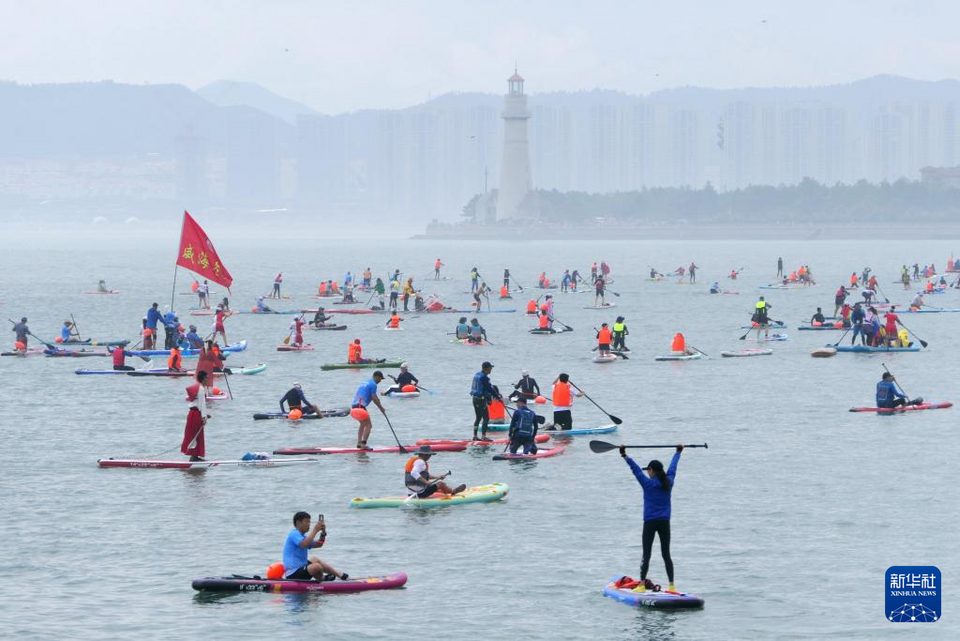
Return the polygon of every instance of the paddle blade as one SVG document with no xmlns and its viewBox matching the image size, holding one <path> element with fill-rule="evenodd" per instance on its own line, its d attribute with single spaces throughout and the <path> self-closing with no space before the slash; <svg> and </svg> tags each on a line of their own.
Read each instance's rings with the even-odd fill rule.
<svg viewBox="0 0 960 641">
<path fill-rule="evenodd" d="M 610 451 L 618 448 L 618 446 L 604 441 L 598 440 L 591 440 L 589 444 L 589 448 L 595 453 L 602 453 Z"/>
<path fill-rule="evenodd" d="M 623 420 L 618 417 L 611 414 L 608 414 L 609 419 L 614 423 L 618 425 L 622 424 Z"/>
</svg>

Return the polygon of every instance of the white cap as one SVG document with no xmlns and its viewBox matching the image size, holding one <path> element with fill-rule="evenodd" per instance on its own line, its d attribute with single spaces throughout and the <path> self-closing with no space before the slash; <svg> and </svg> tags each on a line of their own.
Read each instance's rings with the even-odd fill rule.
<svg viewBox="0 0 960 641">
<path fill-rule="evenodd" d="M 525 377 L 529 375 L 528 371 L 527 370 L 523 370 L 521 375 Z"/>
<path fill-rule="evenodd" d="M 298 389 L 302 387 L 301 386 L 299 382 L 295 382 L 293 385 L 293 387 L 298 388 Z"/>
<path fill-rule="evenodd" d="M 401 369 L 406 369 L 408 368 L 408 364 L 406 362 L 402 362 L 400 366 Z"/>
</svg>

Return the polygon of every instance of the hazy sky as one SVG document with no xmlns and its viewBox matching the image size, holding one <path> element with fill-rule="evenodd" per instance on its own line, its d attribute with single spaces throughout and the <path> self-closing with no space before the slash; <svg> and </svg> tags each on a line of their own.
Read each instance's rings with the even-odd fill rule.
<svg viewBox="0 0 960 641">
<path fill-rule="evenodd" d="M 960 2 L 935 0 L 907 2 L 845 0 L 764 1 L 742 0 L 579 2 L 520 0 L 352 1 L 263 0 L 259 2 L 200 0 L 97 0 L 93 2 L 0 0 L 0 78 L 26 83 L 112 79 L 119 82 L 181 83 L 194 88 L 219 79 L 252 81 L 329 114 L 367 107 L 403 107 L 449 91 L 502 92 L 516 60 L 530 92 L 603 88 L 638 93 L 682 85 L 721 87 L 830 84 L 888 72 L 928 80 L 960 77 Z"/>
</svg>

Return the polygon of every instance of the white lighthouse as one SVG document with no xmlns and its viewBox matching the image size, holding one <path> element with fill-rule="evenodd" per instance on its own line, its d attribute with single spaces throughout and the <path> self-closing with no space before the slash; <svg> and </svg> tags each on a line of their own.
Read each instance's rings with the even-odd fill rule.
<svg viewBox="0 0 960 641">
<path fill-rule="evenodd" d="M 503 131 L 503 148 L 499 188 L 497 199 L 497 220 L 525 218 L 534 218 L 534 211 L 518 211 L 519 206 L 532 188 L 529 150 L 527 134 L 527 122 L 530 117 L 523 89 L 524 78 L 517 73 L 515 68 L 515 72 L 508 80 L 508 92 L 504 98 L 504 106 L 501 116 L 504 122 Z"/>
</svg>

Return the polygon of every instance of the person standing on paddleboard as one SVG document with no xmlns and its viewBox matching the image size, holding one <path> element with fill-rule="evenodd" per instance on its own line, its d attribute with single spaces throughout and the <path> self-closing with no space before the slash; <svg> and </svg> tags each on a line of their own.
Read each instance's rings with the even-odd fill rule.
<svg viewBox="0 0 960 641">
<path fill-rule="evenodd" d="M 406 489 L 418 498 L 427 498 L 438 492 L 445 495 L 452 495 L 462 493 L 466 488 L 466 484 L 461 484 L 455 488 L 451 488 L 441 481 L 446 475 L 432 477 L 429 472 L 428 462 L 433 453 L 432 448 L 428 445 L 421 445 L 414 451 L 415 455 L 406 461 L 404 478 Z"/>
<path fill-rule="evenodd" d="M 207 374 L 204 370 L 197 374 L 196 382 L 186 388 L 187 400 L 190 404 L 181 445 L 181 453 L 190 456 L 190 461 L 203 461 L 205 454 L 204 428 L 210 416 L 207 412 L 206 402 L 207 388 Z"/>
<path fill-rule="evenodd" d="M 313 580 L 318 582 L 334 580 L 336 578 L 346 581 L 350 576 L 345 573 L 341 573 L 332 566 L 315 557 L 308 556 L 308 550 L 322 547 L 327 539 L 326 526 L 322 514 L 318 516 L 318 522 L 311 528 L 311 517 L 307 512 L 299 511 L 293 517 L 294 528 L 288 534 L 283 547 L 282 558 L 285 579 L 306 581 Z"/>
<path fill-rule="evenodd" d="M 297 347 L 302 347 L 304 343 L 303 338 L 302 329 L 308 323 L 304 321 L 302 315 L 296 318 L 291 325 L 291 329 L 294 335 L 293 345 Z"/>
<path fill-rule="evenodd" d="M 495 398 L 502 401 L 502 397 L 491 384 L 489 376 L 494 366 L 489 361 L 484 361 L 481 366 L 481 370 L 473 376 L 470 393 L 475 413 L 475 421 L 473 427 L 473 440 L 478 440 L 478 428 L 482 426 L 481 441 L 488 441 L 487 432 L 490 419 L 488 405 Z"/>
<path fill-rule="evenodd" d="M 619 449 L 621 455 L 625 460 L 642 488 L 644 500 L 642 542 L 643 554 L 641 564 L 640 584 L 634 591 L 645 592 L 645 581 L 649 568 L 654 537 L 659 535 L 661 552 L 669 582 L 668 591 L 676 592 L 674 582 L 674 568 L 670 552 L 670 541 L 671 497 L 678 465 L 684 446 L 679 444 L 669 466 L 665 473 L 662 462 L 652 459 L 646 468 L 642 468 L 627 456 L 625 447 L 621 445 Z"/>
<path fill-rule="evenodd" d="M 562 372 L 553 383 L 552 398 L 552 402 L 554 406 L 553 425 L 547 428 L 549 430 L 569 430 L 573 428 L 572 417 L 572 410 L 573 398 L 583 396 L 582 392 L 573 393 L 568 374 Z"/>
<path fill-rule="evenodd" d="M 510 272 L 508 268 L 505 268 L 503 275 L 503 286 L 507 288 L 509 293 L 510 279 Z"/>
<path fill-rule="evenodd" d="M 752 321 L 758 325 L 758 335 L 759 333 L 759 329 L 763 329 L 765 334 L 765 338 L 769 338 L 769 320 L 768 313 L 772 306 L 766 302 L 763 296 L 761 296 L 755 306 L 755 310 Z"/>
<path fill-rule="evenodd" d="M 692 284 L 696 282 L 696 271 L 699 267 L 692 261 L 688 269 L 689 278 L 689 282 Z"/>
<path fill-rule="evenodd" d="M 600 356 L 606 356 L 610 355 L 610 347 L 612 340 L 612 332 L 607 323 L 602 323 L 601 327 L 597 332 L 596 336 L 598 343 L 598 351 Z"/>
<path fill-rule="evenodd" d="M 203 284 L 199 285 L 197 291 L 199 307 L 202 309 L 210 309 L 209 300 L 209 284 L 207 280 L 204 280 Z"/>
<path fill-rule="evenodd" d="M 434 272 L 435 280 L 439 280 L 441 277 L 441 269 L 444 265 L 439 257 L 437 258 L 434 264 Z"/>
<path fill-rule="evenodd" d="M 782 278 L 783 276 L 783 261 L 782 257 L 778 257 L 777 264 L 777 278 Z"/>
<path fill-rule="evenodd" d="M 215 317 L 214 328 L 212 338 L 216 339 L 218 335 L 222 338 L 225 346 L 229 345 L 225 332 L 224 320 L 226 315 L 224 306 L 222 304 L 217 306 Z"/>
<path fill-rule="evenodd" d="M 281 273 L 278 273 L 274 280 L 272 292 L 270 296 L 271 298 L 280 299 L 281 297 L 282 271 Z"/>
<path fill-rule="evenodd" d="M 898 315 L 896 313 L 896 305 L 892 305 L 884 315 L 885 329 L 885 342 L 888 347 L 895 346 L 898 340 L 898 336 L 897 325 L 900 323 Z"/>
<path fill-rule="evenodd" d="M 390 285 L 391 289 L 390 293 L 389 306 L 392 311 L 397 311 L 399 292 L 400 294 L 401 285 L 397 276 L 397 278 L 392 279 Z"/>
<path fill-rule="evenodd" d="M 380 310 L 385 310 L 385 303 L 384 299 L 385 293 L 385 286 L 381 278 L 377 277 L 374 287 L 374 292 L 376 293 L 378 300 Z"/>
<path fill-rule="evenodd" d="M 322 418 L 318 407 L 307 400 L 299 382 L 295 382 L 292 387 L 279 401 L 281 412 L 288 415 L 295 410 L 299 411 L 301 415 L 312 414 L 316 414 Z M 289 410 L 285 408 L 285 404 L 289 405 Z"/>
<path fill-rule="evenodd" d="M 385 417 L 386 412 L 377 395 L 377 386 L 383 379 L 383 374 L 378 370 L 373 373 L 372 377 L 365 382 L 359 387 L 351 404 L 350 416 L 359 422 L 357 438 L 357 449 L 372 449 L 367 446 L 367 441 L 372 430 L 372 421 L 367 408 L 372 401 Z"/>
<path fill-rule="evenodd" d="M 159 303 L 154 302 L 150 308 L 146 311 L 146 329 L 151 330 L 150 337 L 151 335 L 153 345 L 156 345 L 158 325 L 163 322 L 162 315 L 159 311 Z"/>
<path fill-rule="evenodd" d="M 595 307 L 601 307 L 606 306 L 604 295 L 605 295 L 605 280 L 601 278 L 595 281 Z"/>
<path fill-rule="evenodd" d="M 613 326 L 613 350 L 622 352 L 631 350 L 625 345 L 625 336 L 630 334 L 625 323 L 625 318 L 622 316 L 618 316 Z"/>
<path fill-rule="evenodd" d="M 538 415 L 528 407 L 526 399 L 521 396 L 516 401 L 516 408 L 511 419 L 509 431 L 509 452 L 514 455 L 522 446 L 524 455 L 536 454 L 538 450 L 535 440 L 538 424 L 545 422 L 545 418 Z"/>
<path fill-rule="evenodd" d="M 528 371 L 523 369 L 521 379 L 513 386 L 515 391 L 510 394 L 509 399 L 514 400 L 519 398 L 530 399 L 535 399 L 541 395 L 540 389 L 536 380 L 529 375 Z"/>
<path fill-rule="evenodd" d="M 478 271 L 476 267 L 473 267 L 470 273 L 471 285 L 471 294 L 478 288 L 479 282 L 479 275 Z"/>
</svg>

